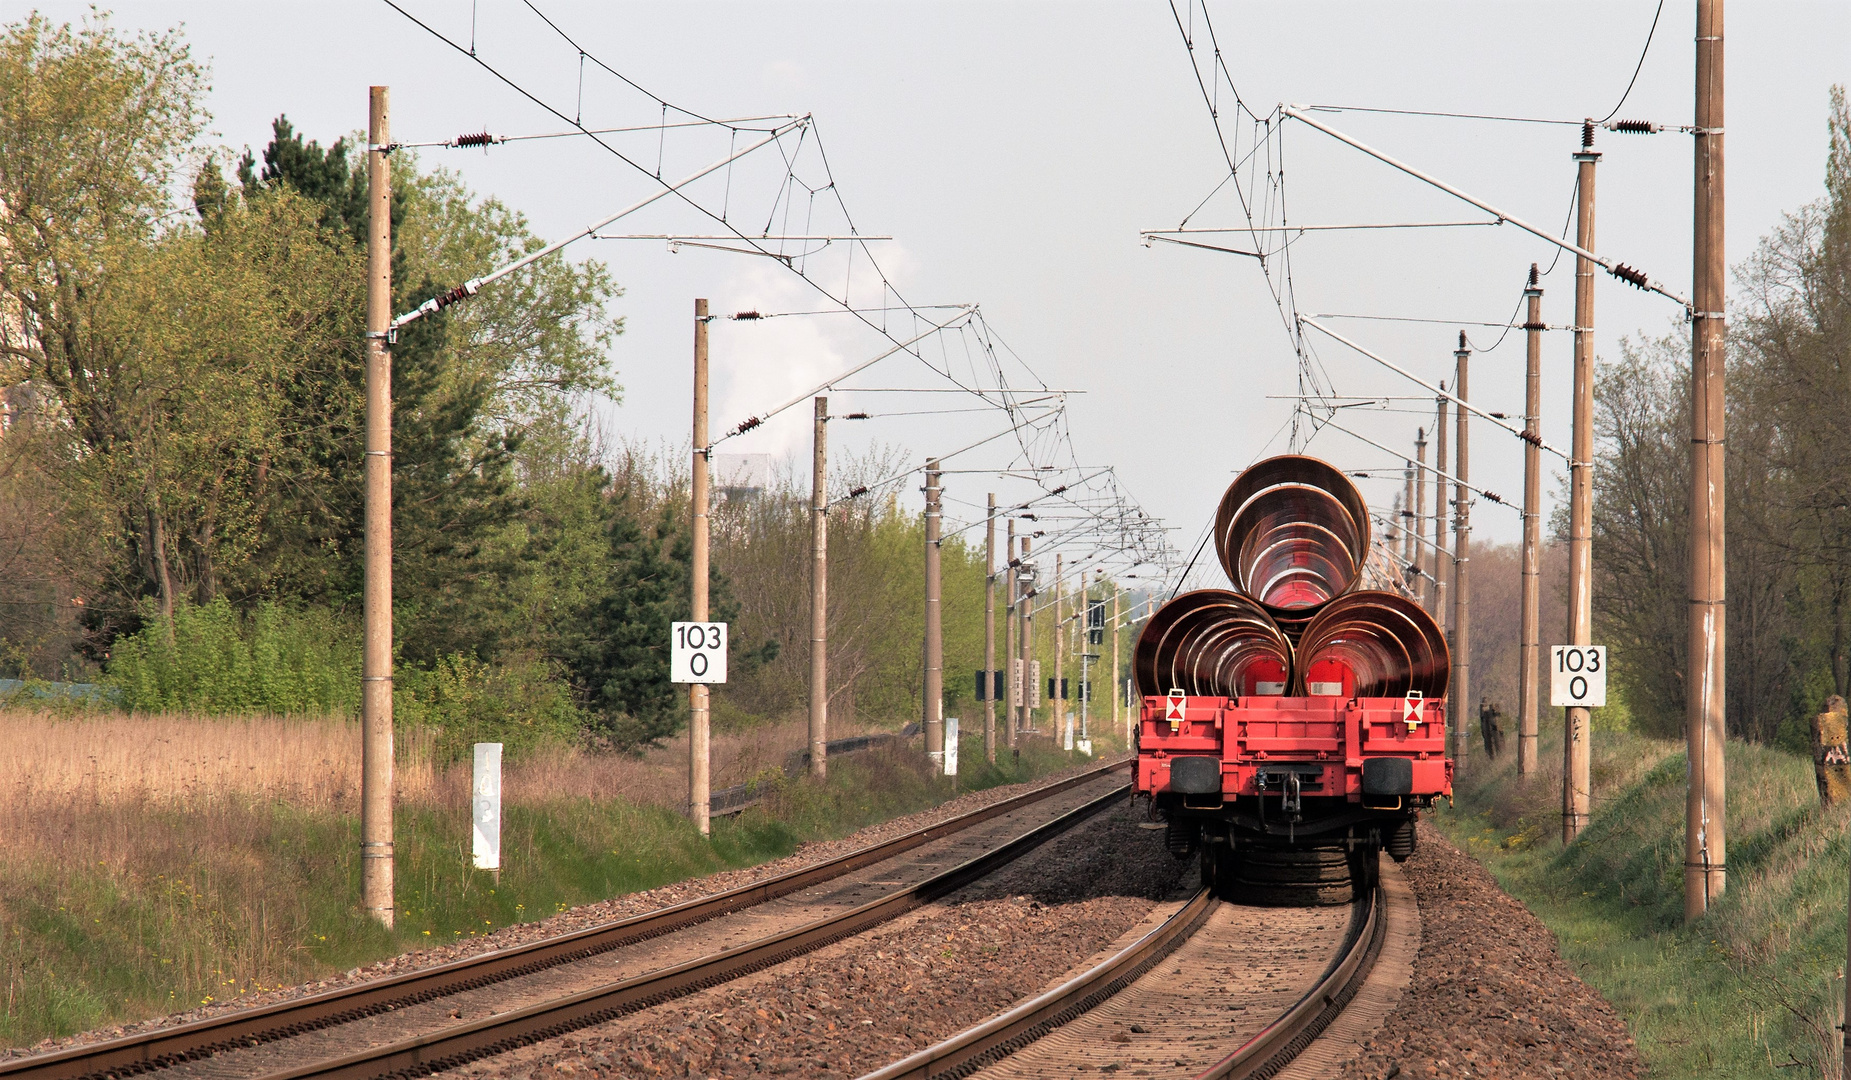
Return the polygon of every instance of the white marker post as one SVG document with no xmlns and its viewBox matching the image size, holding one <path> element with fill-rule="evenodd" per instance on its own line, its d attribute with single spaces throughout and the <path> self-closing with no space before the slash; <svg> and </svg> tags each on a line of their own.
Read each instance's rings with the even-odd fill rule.
<svg viewBox="0 0 1851 1080">
<path fill-rule="evenodd" d="M 473 748 L 472 814 L 473 818 L 473 861 L 475 868 L 492 871 L 498 876 L 500 867 L 501 811 L 501 763 L 503 746 L 499 743 L 476 743 Z"/>
<path fill-rule="evenodd" d="M 673 622 L 671 637 L 671 683 L 724 684 L 727 680 L 727 624 L 722 622 Z"/>
<path fill-rule="evenodd" d="M 951 777 L 958 776 L 959 717 L 945 717 L 944 726 L 945 747 L 943 757 L 943 775 Z"/>
<path fill-rule="evenodd" d="M 1567 707 L 1601 707 L 1606 705 L 1607 649 L 1603 646 L 1553 646 L 1550 655 L 1551 705 Z"/>
</svg>

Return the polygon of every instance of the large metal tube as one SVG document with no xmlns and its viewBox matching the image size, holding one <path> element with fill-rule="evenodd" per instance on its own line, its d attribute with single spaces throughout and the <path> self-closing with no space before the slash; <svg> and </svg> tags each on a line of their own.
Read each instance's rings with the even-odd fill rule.
<svg viewBox="0 0 1851 1080">
<path fill-rule="evenodd" d="M 1329 663 L 1347 669 L 1346 695 L 1365 697 L 1402 697 L 1416 691 L 1429 700 L 1447 696 L 1450 674 L 1450 653 L 1443 633 L 1435 620 L 1413 600 L 1390 592 L 1363 591 L 1346 594 L 1323 607 L 1308 623 L 1297 645 L 1293 695 L 1305 695 Z"/>
<path fill-rule="evenodd" d="M 1290 633 L 1318 608 L 1355 587 L 1370 546 L 1370 524 L 1367 505 L 1353 483 L 1338 470 L 1317 458 L 1291 455 L 1268 459 L 1245 470 L 1227 490 L 1218 508 L 1215 529 L 1217 552 L 1223 567 L 1238 589 L 1261 603 Z"/>
<path fill-rule="evenodd" d="M 1226 590 L 1208 589 L 1183 594 L 1163 605 L 1144 625 L 1134 650 L 1134 670 L 1141 695 L 1163 695 L 1176 688 L 1194 696 L 1238 697 L 1256 694 L 1283 694 L 1289 687 L 1292 676 L 1292 646 L 1268 612 L 1250 597 Z"/>
</svg>

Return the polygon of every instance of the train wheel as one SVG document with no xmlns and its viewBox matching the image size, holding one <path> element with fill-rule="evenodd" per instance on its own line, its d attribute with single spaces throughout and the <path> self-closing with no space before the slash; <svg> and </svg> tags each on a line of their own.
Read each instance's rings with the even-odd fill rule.
<svg viewBox="0 0 1851 1080">
<path fill-rule="evenodd" d="M 1224 844 L 1204 844 L 1202 852 L 1202 880 L 1218 897 L 1236 902 L 1243 902 L 1234 894 L 1237 887 L 1237 873 L 1243 853 Z"/>
<path fill-rule="evenodd" d="M 1362 847 L 1350 855 L 1350 865 L 1352 881 L 1359 895 L 1376 888 L 1379 883 L 1379 863 L 1380 849 L 1373 847 Z"/>
</svg>

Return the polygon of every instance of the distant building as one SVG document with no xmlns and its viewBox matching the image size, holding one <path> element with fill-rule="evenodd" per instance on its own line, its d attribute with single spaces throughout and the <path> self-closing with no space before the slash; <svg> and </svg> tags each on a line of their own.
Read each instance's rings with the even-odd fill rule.
<svg viewBox="0 0 1851 1080">
<path fill-rule="evenodd" d="M 756 497 L 772 485 L 772 455 L 764 453 L 725 454 L 717 453 L 712 456 L 713 484 L 716 496 L 722 500 L 746 499 Z"/>
</svg>

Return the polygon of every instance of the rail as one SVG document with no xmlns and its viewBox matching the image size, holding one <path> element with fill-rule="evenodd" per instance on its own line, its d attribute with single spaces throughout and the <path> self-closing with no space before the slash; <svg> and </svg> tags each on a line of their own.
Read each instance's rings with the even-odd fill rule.
<svg viewBox="0 0 1851 1080">
<path fill-rule="evenodd" d="M 890 1065 L 862 1076 L 859 1080 L 944 1080 L 967 1076 L 1020 1049 L 1098 1005 L 1135 982 L 1186 941 L 1208 919 L 1216 902 L 1205 887 L 1155 929 L 1089 970 L 1048 991 L 986 1021 Z M 1290 1008 L 1222 1060 L 1196 1076 L 1196 1080 L 1261 1080 L 1276 1074 L 1328 1026 L 1360 989 L 1387 934 L 1383 895 L 1379 887 L 1354 906 L 1342 952 L 1313 987 Z"/>
</svg>

